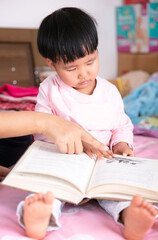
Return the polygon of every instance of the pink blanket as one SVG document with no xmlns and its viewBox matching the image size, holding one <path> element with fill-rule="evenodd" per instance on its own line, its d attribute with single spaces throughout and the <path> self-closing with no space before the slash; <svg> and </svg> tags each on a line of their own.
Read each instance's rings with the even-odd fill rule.
<svg viewBox="0 0 158 240">
<path fill-rule="evenodd" d="M 8 84 L 4 84 L 4 85 L 0 87 L 0 93 L 6 95 L 12 96 L 13 97 L 17 97 L 32 96 L 37 96 L 38 92 L 38 87 L 33 86 L 31 87 L 25 88 L 12 85 Z"/>
<path fill-rule="evenodd" d="M 81 206 L 76 206 L 67 204 L 64 210 L 60 219 L 60 222 L 62 226 L 59 230 L 53 232 L 49 232 L 43 240 L 105 240 L 123 240 L 123 228 L 115 223 L 113 219 L 94 201 L 91 201 L 86 204 Z M 19 201 L 23 199 L 27 194 L 26 192 L 5 187 L 0 186 L 0 240 L 24 240 L 31 239 L 26 237 L 25 232 L 19 225 L 17 221 L 16 214 L 16 207 Z M 135 144 L 135 151 L 136 155 L 140 157 L 153 158 L 157 159 L 158 153 L 158 139 L 140 136 L 135 136 L 134 140 Z M 143 240 L 158 240 L 158 219 L 157 219 L 151 230 L 147 233 Z"/>
</svg>

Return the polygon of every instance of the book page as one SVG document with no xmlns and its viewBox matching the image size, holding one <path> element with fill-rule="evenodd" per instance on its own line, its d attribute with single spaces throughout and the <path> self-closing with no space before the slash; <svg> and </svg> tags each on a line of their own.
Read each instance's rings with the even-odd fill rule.
<svg viewBox="0 0 158 240">
<path fill-rule="evenodd" d="M 93 175 L 90 182 L 89 186 L 89 190 L 97 186 L 105 184 L 115 184 L 132 185 L 134 186 L 152 190 L 158 191 L 158 160 L 150 159 L 136 158 L 129 157 L 125 157 L 117 155 L 117 156 L 111 159 L 98 160 L 94 169 Z"/>
<path fill-rule="evenodd" d="M 54 196 L 58 199 L 68 202 L 75 203 L 75 204 L 79 203 L 82 199 L 83 195 L 79 190 L 64 180 L 58 178 L 53 178 L 47 175 L 29 174 L 21 173 L 17 174 L 12 172 L 12 174 L 3 180 L 2 184 L 5 185 L 9 186 L 35 193 L 39 193 L 40 192 L 45 193 L 49 191 L 53 192 Z"/>
<path fill-rule="evenodd" d="M 81 154 L 64 154 L 60 153 L 56 146 L 56 145 L 50 143 L 35 141 L 32 145 L 29 151 L 25 154 L 20 162 L 16 168 L 16 172 L 40 174 L 43 175 L 52 176 L 63 179 L 71 183 L 84 193 L 88 183 L 95 162 L 88 155 L 83 153 Z"/>
</svg>

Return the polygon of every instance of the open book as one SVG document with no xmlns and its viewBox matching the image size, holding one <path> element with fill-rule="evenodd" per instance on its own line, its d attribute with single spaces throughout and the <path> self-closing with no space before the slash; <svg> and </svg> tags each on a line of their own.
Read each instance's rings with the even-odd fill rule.
<svg viewBox="0 0 158 240">
<path fill-rule="evenodd" d="M 69 202 L 76 204 L 91 198 L 100 199 L 129 200 L 135 195 L 139 194 L 146 199 L 152 202 L 158 202 L 158 162 L 157 160 L 132 157 L 124 157 L 118 155 L 112 159 L 94 160 L 84 153 L 78 155 L 76 154 L 71 155 L 67 154 L 63 154 L 59 152 L 54 144 L 39 141 L 35 141 L 27 150 L 1 184 L 34 192 L 43 192 L 52 191 L 57 198 Z"/>
</svg>

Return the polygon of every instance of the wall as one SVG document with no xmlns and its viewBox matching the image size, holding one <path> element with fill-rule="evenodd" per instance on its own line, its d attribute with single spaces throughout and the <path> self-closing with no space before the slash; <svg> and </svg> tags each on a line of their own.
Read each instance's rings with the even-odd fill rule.
<svg viewBox="0 0 158 240">
<path fill-rule="evenodd" d="M 23 0 L 0 0 L 0 28 L 4 27 L 15 28 L 38 28 L 40 23 L 45 16 L 49 14 L 53 11 L 61 7 L 70 6 L 79 7 L 87 11 L 96 18 L 98 23 L 99 45 L 98 47 L 100 59 L 100 76 L 106 78 L 113 78 L 117 76 L 117 54 L 116 45 L 115 12 L 115 7 L 121 5 L 122 0 L 59 0 Z"/>
</svg>

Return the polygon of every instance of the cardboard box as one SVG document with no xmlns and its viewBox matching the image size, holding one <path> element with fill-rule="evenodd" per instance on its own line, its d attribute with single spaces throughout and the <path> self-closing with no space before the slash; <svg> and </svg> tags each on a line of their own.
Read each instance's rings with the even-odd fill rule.
<svg viewBox="0 0 158 240">
<path fill-rule="evenodd" d="M 146 4 L 123 5 L 125 6 L 117 7 L 116 12 L 117 34 L 117 47 L 119 52 L 143 53 L 153 52 L 157 52 L 158 50 L 158 3 L 148 3 L 150 4 L 144 3 Z"/>
<path fill-rule="evenodd" d="M 153 72 L 158 72 L 158 52 L 156 53 L 141 54 L 123 53 L 119 53 L 118 56 L 118 76 L 119 76 L 133 70 L 142 70 L 147 72 L 150 74 L 155 73 Z"/>
</svg>

